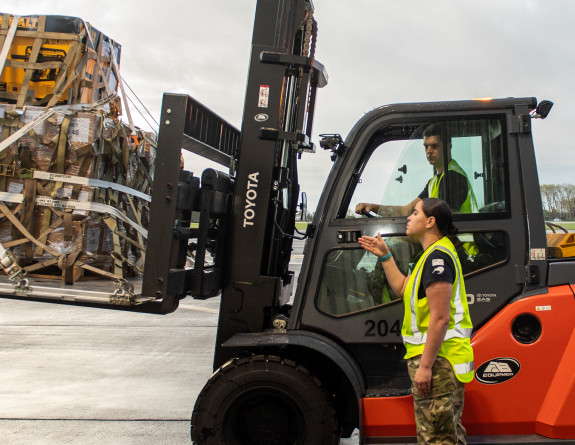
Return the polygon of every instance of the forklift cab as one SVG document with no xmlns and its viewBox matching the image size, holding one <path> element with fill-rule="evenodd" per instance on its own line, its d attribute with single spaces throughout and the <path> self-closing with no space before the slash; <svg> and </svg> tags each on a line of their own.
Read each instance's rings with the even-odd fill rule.
<svg viewBox="0 0 575 445">
<path fill-rule="evenodd" d="M 403 358 L 404 350 L 400 333 L 403 308 L 401 297 L 394 294 L 388 285 L 376 257 L 360 247 L 356 240 L 361 236 L 381 234 L 388 244 L 401 271 L 408 275 L 421 253 L 421 247 L 404 233 L 408 215 L 404 206 L 419 196 L 437 172 L 425 156 L 424 131 L 431 125 L 439 126 L 446 142 L 442 148 L 442 157 L 450 162 L 439 185 L 442 189 L 440 195 L 449 203 L 451 197 L 462 194 L 452 177 L 456 175 L 466 178 L 474 203 L 468 210 L 453 209 L 455 224 L 460 231 L 453 240 L 459 254 L 466 282 L 467 296 L 473 323 L 476 331 L 509 301 L 530 286 L 538 286 L 534 279 L 531 283 L 516 272 L 526 267 L 530 242 L 545 242 L 543 233 L 541 239 L 531 239 L 526 226 L 526 201 L 509 198 L 523 196 L 521 151 L 529 155 L 528 144 L 532 147 L 531 138 L 524 138 L 518 122 L 536 105 L 530 100 L 523 100 L 519 107 L 516 99 L 485 102 L 468 101 L 443 104 L 440 112 L 438 104 L 396 105 L 376 109 L 359 121 L 341 147 L 318 207 L 316 236 L 306 245 L 308 265 L 300 277 L 294 310 L 299 315 L 291 320 L 293 327 L 317 332 L 338 340 L 358 362 L 366 379 L 366 394 L 373 397 L 409 393 L 409 380 Z M 356 204 L 375 203 L 385 210 L 377 214 L 359 215 L 355 213 Z M 518 276 L 517 280 L 508 280 L 509 275 Z"/>
<path fill-rule="evenodd" d="M 461 120 L 391 125 L 381 130 L 370 143 L 357 175 L 353 179 L 355 186 L 348 208 L 340 208 L 341 216 L 348 219 L 372 217 L 372 215 L 357 215 L 354 211 L 355 202 L 376 202 L 380 210 L 375 218 L 406 216 L 415 197 L 427 197 L 431 182 L 439 189 L 438 196 L 450 203 L 454 213 L 473 213 L 498 217 L 506 212 L 505 195 L 506 173 L 500 120 L 494 119 Z M 351 312 L 354 304 L 358 307 L 367 307 L 386 303 L 398 299 L 387 284 L 380 266 L 369 253 L 349 251 L 350 259 L 342 260 L 343 251 L 333 251 L 327 261 L 325 276 L 318 299 L 318 306 L 329 313 L 340 315 Z M 505 234 L 497 231 L 463 234 L 455 240 L 464 271 L 469 273 L 492 266 L 505 260 Z M 421 252 L 420 246 L 407 237 L 390 236 L 388 242 L 400 269 L 407 276 Z M 440 132 L 444 141 L 438 156 L 448 168 L 442 171 L 442 165 L 430 166 L 424 146 L 424 133 L 430 128 Z M 332 294 L 343 289 L 350 289 L 342 298 L 332 298 Z M 349 287 L 355 281 L 356 290 Z"/>
</svg>

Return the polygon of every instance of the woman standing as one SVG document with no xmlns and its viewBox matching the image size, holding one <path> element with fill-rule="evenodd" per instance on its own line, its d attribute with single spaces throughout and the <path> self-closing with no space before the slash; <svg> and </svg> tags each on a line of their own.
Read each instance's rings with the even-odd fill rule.
<svg viewBox="0 0 575 445">
<path fill-rule="evenodd" d="M 388 247 L 379 233 L 376 237 L 363 236 L 358 240 L 362 247 L 379 257 L 389 284 L 396 295 L 403 295 L 405 310 L 402 330 L 412 387 L 418 444 L 466 444 L 466 432 L 461 422 L 465 384 L 473 379 L 474 370 L 473 353 L 470 342 L 472 328 L 461 267 L 455 248 L 447 236 L 458 233 L 453 224 L 451 211 L 445 202 L 436 198 L 425 198 L 417 204 L 413 212 L 407 219 L 406 233 L 421 244 L 424 251 L 410 275 L 404 276 L 393 259 Z"/>
</svg>

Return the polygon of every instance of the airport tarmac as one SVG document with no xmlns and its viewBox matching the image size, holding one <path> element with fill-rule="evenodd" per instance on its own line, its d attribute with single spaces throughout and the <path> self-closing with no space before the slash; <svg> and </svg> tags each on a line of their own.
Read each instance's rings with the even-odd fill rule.
<svg viewBox="0 0 575 445">
<path fill-rule="evenodd" d="M 74 445 L 116 444 L 120 445 L 183 444 L 190 443 L 190 418 L 196 398 L 212 371 L 212 360 L 219 306 L 219 297 L 203 301 L 185 298 L 174 313 L 165 316 L 15 299 L 0 299 L 0 443 L 4 445 Z M 296 242 L 291 268 L 297 272 L 301 266 L 303 242 Z M 357 433 L 354 438 L 343 440 L 342 445 L 358 444 Z"/>
<path fill-rule="evenodd" d="M 0 352 L 0 444 L 172 444 L 189 443 L 189 421 L 196 397 L 210 375 L 219 300 L 196 301 L 186 298 L 175 313 L 164 316 L 18 300 L 0 299 L 0 334 L 2 341 Z"/>
</svg>

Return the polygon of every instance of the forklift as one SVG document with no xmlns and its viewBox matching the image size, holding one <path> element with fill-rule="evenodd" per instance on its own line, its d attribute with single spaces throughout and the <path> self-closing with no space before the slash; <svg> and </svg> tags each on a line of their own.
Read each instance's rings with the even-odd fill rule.
<svg viewBox="0 0 575 445">
<path fill-rule="evenodd" d="M 454 219 L 473 327 L 472 341 L 475 357 L 475 379 L 467 385 L 463 420 L 471 443 L 575 443 L 575 260 L 563 235 L 553 236 L 553 248 L 548 248 L 531 128 L 533 119 L 547 117 L 552 104 L 532 97 L 386 105 L 372 110 L 357 122 L 345 140 L 338 134 L 321 135 L 320 148 L 330 150 L 333 163 L 313 219 L 303 234 L 296 229 L 297 215 L 306 215 L 305 193 L 299 201 L 298 159 L 316 152 L 311 140 L 317 91 L 328 83 L 326 69 L 314 58 L 317 30 L 312 0 L 258 0 L 241 131 L 187 95 L 165 94 L 163 98 L 142 292 L 128 302 L 142 312 L 171 313 L 188 294 L 197 299 L 221 297 L 212 375 L 197 398 L 191 420 L 191 440 L 197 444 L 286 444 L 309 445 L 336 444 L 359 428 L 361 443 L 409 443 L 416 436 L 412 397 L 401 335 L 402 299 L 390 290 L 374 256 L 360 248 L 359 236 L 381 234 L 387 242 L 401 271 L 407 274 L 421 252 L 405 234 L 406 216 L 397 210 L 420 193 L 433 173 L 423 153 L 422 134 L 429 125 L 440 126 L 448 144 L 444 144 L 444 159 L 455 159 L 471 183 L 476 204 L 471 212 L 455 212 Z M 223 171 L 208 168 L 199 177 L 179 167 L 182 148 L 221 164 Z M 293 239 L 305 239 L 304 258 L 297 284 L 290 266 Z M 358 202 L 379 202 L 387 208 L 380 214 L 354 214 Z M 446 202 L 455 192 L 444 180 Z M 193 254 L 193 267 L 185 260 Z"/>
</svg>

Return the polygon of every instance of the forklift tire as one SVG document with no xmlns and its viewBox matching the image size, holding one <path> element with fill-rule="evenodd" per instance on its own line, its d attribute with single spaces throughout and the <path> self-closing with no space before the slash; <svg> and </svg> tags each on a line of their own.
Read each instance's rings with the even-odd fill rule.
<svg viewBox="0 0 575 445">
<path fill-rule="evenodd" d="M 196 402 L 191 421 L 191 436 L 193 444 L 204 445 L 245 445 L 249 444 L 282 445 L 333 445 L 339 443 L 339 430 L 336 412 L 333 406 L 332 399 L 319 380 L 310 374 L 308 370 L 292 361 L 275 356 L 258 355 L 249 357 L 232 359 L 214 373 L 202 390 Z"/>
</svg>

